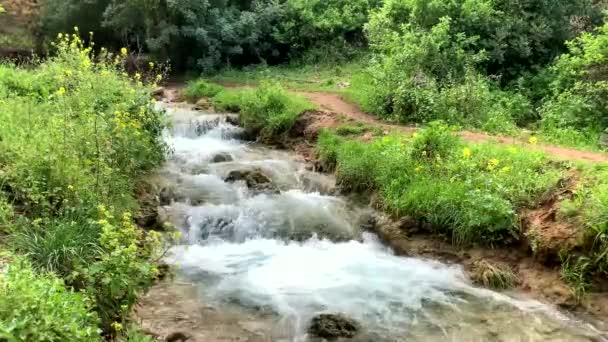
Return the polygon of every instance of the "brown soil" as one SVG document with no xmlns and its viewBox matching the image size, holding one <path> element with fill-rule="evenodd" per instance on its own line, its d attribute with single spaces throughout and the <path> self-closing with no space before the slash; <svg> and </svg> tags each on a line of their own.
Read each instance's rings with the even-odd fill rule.
<svg viewBox="0 0 608 342">
<path fill-rule="evenodd" d="M 391 130 L 397 130 L 408 133 L 412 133 L 416 131 L 416 127 L 391 124 L 384 122 L 369 114 L 363 112 L 355 105 L 344 100 L 340 95 L 336 94 L 320 92 L 299 92 L 297 93 L 307 98 L 324 110 L 335 113 L 342 114 L 349 118 L 359 122 L 370 124 Z M 471 142 L 479 142 L 492 141 L 503 144 L 516 145 L 525 145 L 527 149 L 532 148 L 538 149 L 543 151 L 555 158 L 563 160 L 580 160 L 592 162 L 604 162 L 608 161 L 608 154 L 578 150 L 548 145 L 538 145 L 534 146 L 529 144 L 520 138 L 500 136 L 495 136 L 483 133 L 467 131 L 461 131 L 457 133 L 464 139 Z"/>
</svg>

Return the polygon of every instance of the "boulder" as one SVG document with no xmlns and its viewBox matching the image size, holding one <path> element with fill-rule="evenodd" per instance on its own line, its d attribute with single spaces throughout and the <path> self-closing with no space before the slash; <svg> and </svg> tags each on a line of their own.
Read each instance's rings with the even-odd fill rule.
<svg viewBox="0 0 608 342">
<path fill-rule="evenodd" d="M 151 95 L 156 99 L 160 99 L 164 98 L 165 94 L 165 88 L 161 87 L 157 87 L 157 88 L 153 90 Z"/>
<path fill-rule="evenodd" d="M 267 176 L 259 169 L 254 169 L 252 170 L 235 170 L 231 171 L 225 179 L 226 182 L 244 181 L 249 189 L 259 192 L 267 192 L 278 193 L 279 191 L 272 183 L 271 179 Z"/>
<path fill-rule="evenodd" d="M 232 156 L 228 153 L 224 152 L 221 152 L 212 157 L 211 162 L 212 163 L 216 163 L 229 162 L 233 160 Z"/>
<path fill-rule="evenodd" d="M 313 337 L 324 338 L 324 339 L 333 340 L 341 338 L 345 338 L 349 339 L 356 336 L 360 329 L 358 323 L 353 320 L 338 314 L 321 314 L 314 317 L 313 318 L 307 332 Z"/>
</svg>

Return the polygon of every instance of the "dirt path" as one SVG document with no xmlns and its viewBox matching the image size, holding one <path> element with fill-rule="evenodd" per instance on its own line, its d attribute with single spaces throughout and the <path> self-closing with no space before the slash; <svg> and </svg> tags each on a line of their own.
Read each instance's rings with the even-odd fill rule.
<svg viewBox="0 0 608 342">
<path fill-rule="evenodd" d="M 471 142 L 477 142 L 492 141 L 504 144 L 525 146 L 526 149 L 533 148 L 542 150 L 551 156 L 558 159 L 565 160 L 581 160 L 591 162 L 608 162 L 608 154 L 596 152 L 585 151 L 548 145 L 539 145 L 533 146 L 520 138 L 515 137 L 495 136 L 483 133 L 467 131 L 461 131 L 457 133 L 464 139 Z M 302 91 L 297 93 L 307 98 L 324 110 L 344 115 L 353 120 L 382 127 L 386 129 L 403 131 L 410 134 L 418 129 L 414 127 L 392 124 L 384 122 L 369 114 L 363 112 L 355 105 L 344 100 L 340 95 L 336 94 L 320 92 L 306 92 Z"/>
</svg>

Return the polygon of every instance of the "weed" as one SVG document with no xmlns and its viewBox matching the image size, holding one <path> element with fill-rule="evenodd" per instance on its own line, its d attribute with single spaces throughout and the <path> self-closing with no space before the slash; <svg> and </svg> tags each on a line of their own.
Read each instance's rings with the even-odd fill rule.
<svg viewBox="0 0 608 342">
<path fill-rule="evenodd" d="M 591 265 L 591 261 L 585 257 L 580 257 L 576 258 L 570 255 L 566 255 L 562 253 L 560 256 L 562 265 L 561 273 L 562 279 L 570 285 L 578 301 L 580 301 L 588 291 L 591 285 L 589 279 Z"/>
<path fill-rule="evenodd" d="M 473 281 L 486 287 L 497 289 L 508 289 L 517 285 L 519 281 L 510 267 L 503 265 L 493 264 L 485 260 L 483 260 L 474 262 L 472 277 Z"/>
</svg>

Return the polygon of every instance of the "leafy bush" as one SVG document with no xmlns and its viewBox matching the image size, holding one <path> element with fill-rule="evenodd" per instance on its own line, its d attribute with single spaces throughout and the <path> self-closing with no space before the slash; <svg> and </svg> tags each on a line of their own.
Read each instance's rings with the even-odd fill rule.
<svg viewBox="0 0 608 342">
<path fill-rule="evenodd" d="M 605 47 L 608 42 L 608 23 L 604 23 L 595 33 L 584 33 L 578 38 L 568 43 L 568 52 L 559 57 L 552 69 L 554 79 L 550 86 L 551 94 L 540 110 L 542 118 L 541 127 L 545 134 L 550 137 L 552 141 L 563 142 L 573 145 L 597 145 L 600 133 L 608 126 L 608 115 L 606 99 L 608 95 L 608 83 L 606 79 L 607 74 L 603 66 L 608 58 L 608 54 Z"/>
<path fill-rule="evenodd" d="M 357 45 L 364 43 L 363 27 L 368 22 L 368 13 L 379 6 L 380 0 L 355 0 L 351 1 L 335 0 L 286 0 L 283 6 L 284 10 L 273 37 L 280 43 L 290 47 L 290 56 L 300 58 L 307 63 L 316 63 L 333 59 L 345 61 L 357 53 Z"/>
<path fill-rule="evenodd" d="M 89 310 L 90 304 L 83 295 L 66 289 L 62 281 L 50 274 L 36 275 L 26 261 L 17 258 L 0 275 L 0 339 L 6 341 L 101 341 L 97 315 Z"/>
<path fill-rule="evenodd" d="M 189 82 L 188 83 L 184 91 L 184 95 L 188 101 L 195 102 L 199 99 L 205 97 L 213 97 L 222 92 L 223 88 L 222 86 L 216 84 L 210 83 L 202 79 L 197 80 Z"/>
<path fill-rule="evenodd" d="M 17 252 L 26 254 L 34 269 L 44 274 L 50 271 L 64 278 L 66 286 L 84 291 L 91 302 L 62 288 L 63 284 L 50 278 L 41 283 L 40 287 L 48 286 L 55 311 L 31 313 L 32 317 L 11 321 L 7 329 L 30 328 L 30 322 L 41 321 L 40 325 L 29 340 L 87 341 L 98 339 L 97 326 L 99 321 L 105 335 L 114 337 L 121 332 L 121 325 L 140 292 L 149 286 L 155 274 L 155 267 L 151 259 L 156 257 L 154 250 L 160 245 L 160 238 L 153 234 L 144 235 L 134 227 L 129 213 L 137 209 L 134 184 L 163 161 L 167 149 L 160 135 L 165 126 L 163 113 L 156 111 L 151 96 L 153 85 L 145 85 L 142 81 L 158 77 L 136 73 L 131 78 L 124 70 L 127 51 L 118 56 L 112 56 L 103 49 L 95 57 L 91 48 L 76 34 L 59 36 L 54 45 L 57 54 L 27 70 L 10 65 L 0 65 L 0 199 L 0 227 L 9 226 L 7 239 Z M 7 278 L 7 286 L 23 286 L 21 278 Z M 45 291 L 39 295 L 23 294 L 25 303 L 28 297 L 45 299 Z M 91 315 L 91 322 L 84 322 L 83 314 Z M 87 309 L 94 309 L 98 314 L 89 314 Z M 63 323 L 71 314 L 73 321 Z M 65 307 L 56 303 L 65 299 Z M 29 310 L 34 306 L 23 306 L 23 310 Z M 110 209 L 100 211 L 97 207 Z"/>
</svg>

